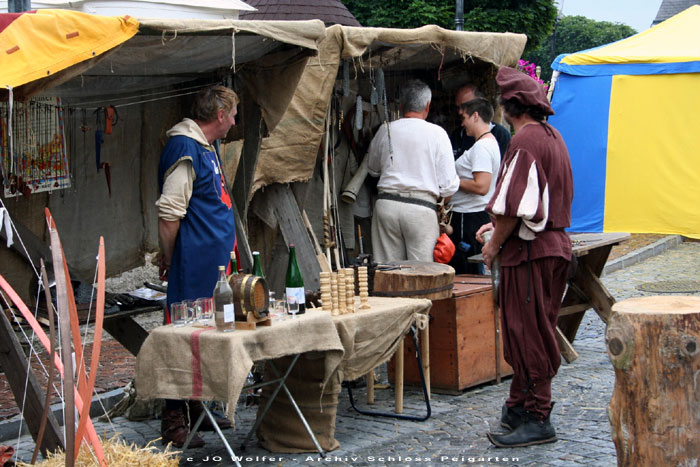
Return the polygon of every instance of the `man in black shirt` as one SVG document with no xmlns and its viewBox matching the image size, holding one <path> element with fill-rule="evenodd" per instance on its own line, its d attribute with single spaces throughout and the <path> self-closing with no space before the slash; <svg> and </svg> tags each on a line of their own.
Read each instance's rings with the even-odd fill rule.
<svg viewBox="0 0 700 467">
<path fill-rule="evenodd" d="M 467 135 L 463 127 L 459 126 L 451 135 L 450 139 L 452 144 L 453 152 L 455 160 L 459 158 L 464 152 L 472 147 L 475 142 L 474 137 Z M 461 105 L 478 97 L 485 97 L 474 84 L 468 83 L 459 88 L 455 96 L 455 104 L 461 117 Z M 504 127 L 497 123 L 491 122 L 491 131 L 498 143 L 502 161 L 511 138 L 510 132 Z"/>
</svg>

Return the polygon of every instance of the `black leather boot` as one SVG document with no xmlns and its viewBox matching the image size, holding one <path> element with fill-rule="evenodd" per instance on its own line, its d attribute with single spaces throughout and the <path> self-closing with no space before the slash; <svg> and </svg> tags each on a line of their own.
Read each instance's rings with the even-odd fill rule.
<svg viewBox="0 0 700 467">
<path fill-rule="evenodd" d="M 525 416 L 526 412 L 523 406 L 508 407 L 504 404 L 502 408 L 502 413 L 500 421 L 500 425 L 510 431 L 512 431 L 522 424 Z"/>
<path fill-rule="evenodd" d="M 498 447 L 508 448 L 511 447 L 522 447 L 553 442 L 557 441 L 556 433 L 554 428 L 551 424 L 549 415 L 545 420 L 541 420 L 532 413 L 525 412 L 525 417 L 522 418 L 522 423 L 510 433 L 502 434 L 487 433 L 488 440 Z"/>
<path fill-rule="evenodd" d="M 174 409 L 164 409 L 162 413 L 161 426 L 162 445 L 171 442 L 175 448 L 182 448 L 190 432 L 186 419 L 183 407 Z M 199 448 L 204 446 L 205 442 L 199 435 L 195 433 L 187 448 Z"/>
</svg>

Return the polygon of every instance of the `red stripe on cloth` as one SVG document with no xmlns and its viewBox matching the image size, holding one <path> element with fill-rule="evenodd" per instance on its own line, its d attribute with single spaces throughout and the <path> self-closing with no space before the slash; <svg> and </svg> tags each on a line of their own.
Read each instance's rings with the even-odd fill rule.
<svg viewBox="0 0 700 467">
<path fill-rule="evenodd" d="M 18 13 L 8 13 L 0 14 L 0 33 L 6 29 L 10 24 L 22 15 L 28 13 L 32 14 L 36 13 L 36 9 L 31 11 L 24 12 Z"/>
<path fill-rule="evenodd" d="M 192 359 L 191 363 L 192 367 L 192 397 L 200 397 L 202 392 L 201 356 L 199 342 L 199 337 L 201 333 L 211 329 L 212 328 L 204 328 L 191 333 L 190 338 L 190 342 L 192 355 Z"/>
</svg>

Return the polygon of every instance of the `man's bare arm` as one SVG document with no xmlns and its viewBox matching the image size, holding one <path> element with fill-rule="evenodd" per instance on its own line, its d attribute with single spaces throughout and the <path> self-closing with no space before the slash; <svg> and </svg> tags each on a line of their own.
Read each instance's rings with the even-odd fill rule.
<svg viewBox="0 0 700 467">
<path fill-rule="evenodd" d="M 490 241 L 486 243 L 482 249 L 482 256 L 487 267 L 491 268 L 491 263 L 494 256 L 498 254 L 500 248 L 506 240 L 512 233 L 518 224 L 520 219 L 516 217 L 509 217 L 497 215 L 495 220 L 493 233 Z"/>
<path fill-rule="evenodd" d="M 176 240 L 180 226 L 180 220 L 174 221 L 169 221 L 159 218 L 158 233 L 162 257 L 159 272 L 161 279 L 167 279 L 167 274 L 169 270 Z"/>
</svg>

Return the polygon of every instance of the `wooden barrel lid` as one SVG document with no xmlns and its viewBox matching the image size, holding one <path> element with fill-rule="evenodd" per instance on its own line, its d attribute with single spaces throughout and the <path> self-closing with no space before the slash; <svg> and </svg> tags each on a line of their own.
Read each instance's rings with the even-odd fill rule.
<svg viewBox="0 0 700 467">
<path fill-rule="evenodd" d="M 374 273 L 373 295 L 382 296 L 424 298 L 434 300 L 451 297 L 455 272 L 451 266 L 433 262 L 407 261 L 382 263 Z"/>
</svg>

